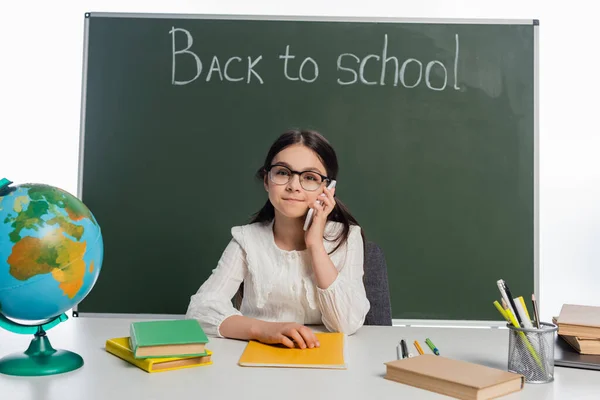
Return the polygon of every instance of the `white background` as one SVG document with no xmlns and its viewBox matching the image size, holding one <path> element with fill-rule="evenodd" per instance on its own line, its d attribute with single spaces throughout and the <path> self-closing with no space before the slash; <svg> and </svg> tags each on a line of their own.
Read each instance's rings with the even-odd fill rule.
<svg viewBox="0 0 600 400">
<path fill-rule="evenodd" d="M 393 1 L 368 0 L 359 2 L 315 0 L 297 2 L 277 0 L 161 1 L 104 0 L 100 1 L 15 1 L 2 3 L 0 30 L 0 175 L 17 183 L 36 182 L 54 185 L 76 194 L 78 157 L 84 12 L 153 12 L 172 13 L 272 15 L 449 18 L 540 19 L 540 300 L 542 319 L 548 320 L 559 312 L 563 303 L 600 305 L 600 137 L 598 123 L 600 104 L 597 97 L 600 89 L 598 29 L 600 14 L 592 1 L 574 0 L 565 2 L 522 0 L 487 1 L 475 0 L 451 1 L 445 0 Z"/>
</svg>

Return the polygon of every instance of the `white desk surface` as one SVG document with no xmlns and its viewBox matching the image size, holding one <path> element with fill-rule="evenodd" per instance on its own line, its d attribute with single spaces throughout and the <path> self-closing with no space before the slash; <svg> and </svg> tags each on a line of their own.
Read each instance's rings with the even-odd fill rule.
<svg viewBox="0 0 600 400">
<path fill-rule="evenodd" d="M 208 347 L 213 353 L 214 365 L 150 374 L 106 352 L 104 346 L 106 338 L 128 336 L 130 318 L 71 318 L 47 332 L 54 348 L 75 351 L 83 357 L 85 364 L 78 370 L 64 374 L 44 377 L 16 377 L 0 374 L 0 400 L 102 400 L 139 399 L 150 400 L 169 399 L 282 399 L 286 400 L 335 399 L 435 399 L 447 397 L 384 379 L 385 369 L 384 363 L 395 359 L 397 342 L 403 337 L 410 343 L 409 350 L 417 354 L 412 343 L 416 339 L 425 347 L 425 338 L 429 337 L 445 356 L 482 364 L 503 369 L 507 368 L 508 334 L 507 329 L 387 327 L 363 327 L 354 335 L 347 337 L 347 370 L 328 370 L 240 367 L 237 362 L 247 343 L 235 340 L 212 338 Z M 527 384 L 522 391 L 505 397 L 507 399 L 600 399 L 600 372 L 594 371 L 556 367 L 554 382 L 546 384 Z M 0 357 L 25 350 L 32 338 L 28 335 L 17 335 L 0 329 Z"/>
</svg>

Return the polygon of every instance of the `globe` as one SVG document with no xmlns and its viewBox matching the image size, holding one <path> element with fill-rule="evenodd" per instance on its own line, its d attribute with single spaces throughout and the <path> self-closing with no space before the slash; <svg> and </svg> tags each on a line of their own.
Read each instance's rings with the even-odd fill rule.
<svg viewBox="0 0 600 400">
<path fill-rule="evenodd" d="M 44 184 L 24 184 L 11 186 L 7 179 L 1 179 L 0 184 L 0 319 L 0 326 L 18 333 L 32 332 L 31 327 L 36 327 L 35 331 L 38 338 L 45 337 L 45 330 L 66 319 L 65 312 L 74 307 L 91 291 L 99 276 L 103 258 L 103 242 L 100 227 L 90 210 L 77 198 L 64 190 Z M 0 359 L 0 373 L 3 365 Z M 29 375 L 36 375 L 33 370 Z"/>
</svg>

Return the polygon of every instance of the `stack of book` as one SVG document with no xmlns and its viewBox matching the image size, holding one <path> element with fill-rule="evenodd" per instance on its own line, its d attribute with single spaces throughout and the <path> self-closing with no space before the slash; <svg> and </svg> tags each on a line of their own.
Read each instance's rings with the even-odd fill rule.
<svg viewBox="0 0 600 400">
<path fill-rule="evenodd" d="M 559 327 L 558 334 L 577 351 L 582 354 L 600 355 L 600 307 L 564 304 L 558 317 L 553 318 L 553 322 Z"/>
<path fill-rule="evenodd" d="M 105 346 L 106 351 L 150 373 L 212 364 L 212 352 L 205 347 L 209 340 L 197 320 L 183 320 L 169 320 L 134 322 L 130 326 L 130 336 L 108 339 Z"/>
</svg>

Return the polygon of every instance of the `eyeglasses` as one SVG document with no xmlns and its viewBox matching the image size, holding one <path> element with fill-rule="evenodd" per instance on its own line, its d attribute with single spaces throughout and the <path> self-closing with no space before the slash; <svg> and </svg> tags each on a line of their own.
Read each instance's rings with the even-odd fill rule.
<svg viewBox="0 0 600 400">
<path fill-rule="evenodd" d="M 282 165 L 272 165 L 267 168 L 269 178 L 275 185 L 284 185 L 290 182 L 294 174 L 299 175 L 299 181 L 302 188 L 308 191 L 316 191 L 325 181 L 329 182 L 330 178 L 313 171 L 305 171 L 301 172 L 292 170 Z"/>
</svg>

